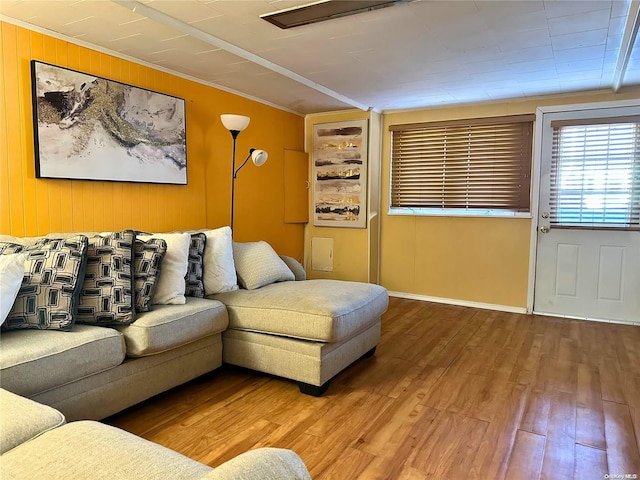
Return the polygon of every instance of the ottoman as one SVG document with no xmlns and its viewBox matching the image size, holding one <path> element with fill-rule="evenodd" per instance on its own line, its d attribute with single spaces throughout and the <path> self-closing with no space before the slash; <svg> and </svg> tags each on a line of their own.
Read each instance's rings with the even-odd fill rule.
<svg viewBox="0 0 640 480">
<path fill-rule="evenodd" d="M 297 381 L 302 393 L 319 396 L 325 392 L 332 378 L 359 358 L 372 356 L 380 338 L 381 315 L 386 311 L 388 304 L 388 294 L 385 288 L 374 284 L 333 280 L 303 280 L 275 283 L 253 290 L 240 290 L 209 296 L 226 304 L 229 315 L 229 327 L 223 334 L 223 362 Z"/>
</svg>

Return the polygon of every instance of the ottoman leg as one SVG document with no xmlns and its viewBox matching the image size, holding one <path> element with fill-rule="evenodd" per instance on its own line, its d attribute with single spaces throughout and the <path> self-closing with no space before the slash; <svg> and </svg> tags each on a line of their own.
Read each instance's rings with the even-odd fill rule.
<svg viewBox="0 0 640 480">
<path fill-rule="evenodd" d="M 298 382 L 299 389 L 301 393 L 309 395 L 316 397 L 320 397 L 325 393 L 329 386 L 330 380 L 321 386 L 318 386 L 301 382 Z"/>
<path fill-rule="evenodd" d="M 373 347 L 373 348 L 364 354 L 361 358 L 361 359 L 365 359 L 373 357 L 375 355 L 376 349 L 378 347 Z"/>
</svg>

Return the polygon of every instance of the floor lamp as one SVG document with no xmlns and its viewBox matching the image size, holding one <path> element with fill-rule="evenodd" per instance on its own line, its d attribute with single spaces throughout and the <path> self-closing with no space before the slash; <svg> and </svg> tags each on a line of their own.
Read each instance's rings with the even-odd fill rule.
<svg viewBox="0 0 640 480">
<path fill-rule="evenodd" d="M 225 128 L 229 130 L 232 136 L 233 141 L 232 160 L 233 167 L 232 172 L 231 213 L 230 224 L 233 233 L 234 223 L 235 184 L 235 182 L 238 172 L 243 168 L 250 158 L 256 166 L 261 166 L 267 161 L 268 157 L 267 151 L 251 148 L 248 155 L 242 164 L 236 169 L 236 141 L 238 134 L 247 127 L 250 121 L 250 117 L 233 114 L 222 114 L 221 120 Z"/>
</svg>

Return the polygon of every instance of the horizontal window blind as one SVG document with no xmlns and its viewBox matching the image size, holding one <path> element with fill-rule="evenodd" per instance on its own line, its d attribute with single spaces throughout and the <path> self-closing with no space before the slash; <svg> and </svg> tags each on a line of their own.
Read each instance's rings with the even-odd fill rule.
<svg viewBox="0 0 640 480">
<path fill-rule="evenodd" d="M 550 188 L 550 222 L 552 226 L 561 227 L 605 228 L 640 230 L 640 122 L 631 122 L 626 117 L 622 123 L 607 118 L 603 124 L 584 121 L 580 124 L 552 123 L 553 135 Z"/>
<path fill-rule="evenodd" d="M 530 183 L 532 147 L 533 114 L 459 121 L 390 126 L 392 141 L 391 164 L 391 206 L 398 208 L 427 208 L 510 211 L 515 212 L 528 212 L 530 208 Z"/>
</svg>

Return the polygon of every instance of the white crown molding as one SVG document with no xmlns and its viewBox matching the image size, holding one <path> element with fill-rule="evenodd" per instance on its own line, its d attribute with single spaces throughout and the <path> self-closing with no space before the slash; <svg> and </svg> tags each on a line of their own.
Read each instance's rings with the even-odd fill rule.
<svg viewBox="0 0 640 480">
<path fill-rule="evenodd" d="M 65 35 L 0 14 L 0 21 L 12 24 L 39 33 L 43 34 L 96 51 L 138 64 L 194 82 L 239 96 L 246 99 L 303 117 L 305 114 L 271 102 L 252 96 L 246 94 L 227 87 L 210 82 L 179 72 L 133 57 L 108 49 Z"/>
<path fill-rule="evenodd" d="M 136 0 L 112 0 L 116 3 L 139 14 L 191 36 L 268 69 L 342 102 L 362 110 L 368 110 L 368 107 L 352 99 L 330 89 L 296 73 L 213 35 L 198 29 Z"/>
<path fill-rule="evenodd" d="M 612 90 L 617 93 L 623 84 L 625 74 L 632 52 L 640 25 L 640 0 L 632 0 L 629 6 L 625 27 L 612 80 Z"/>
</svg>

